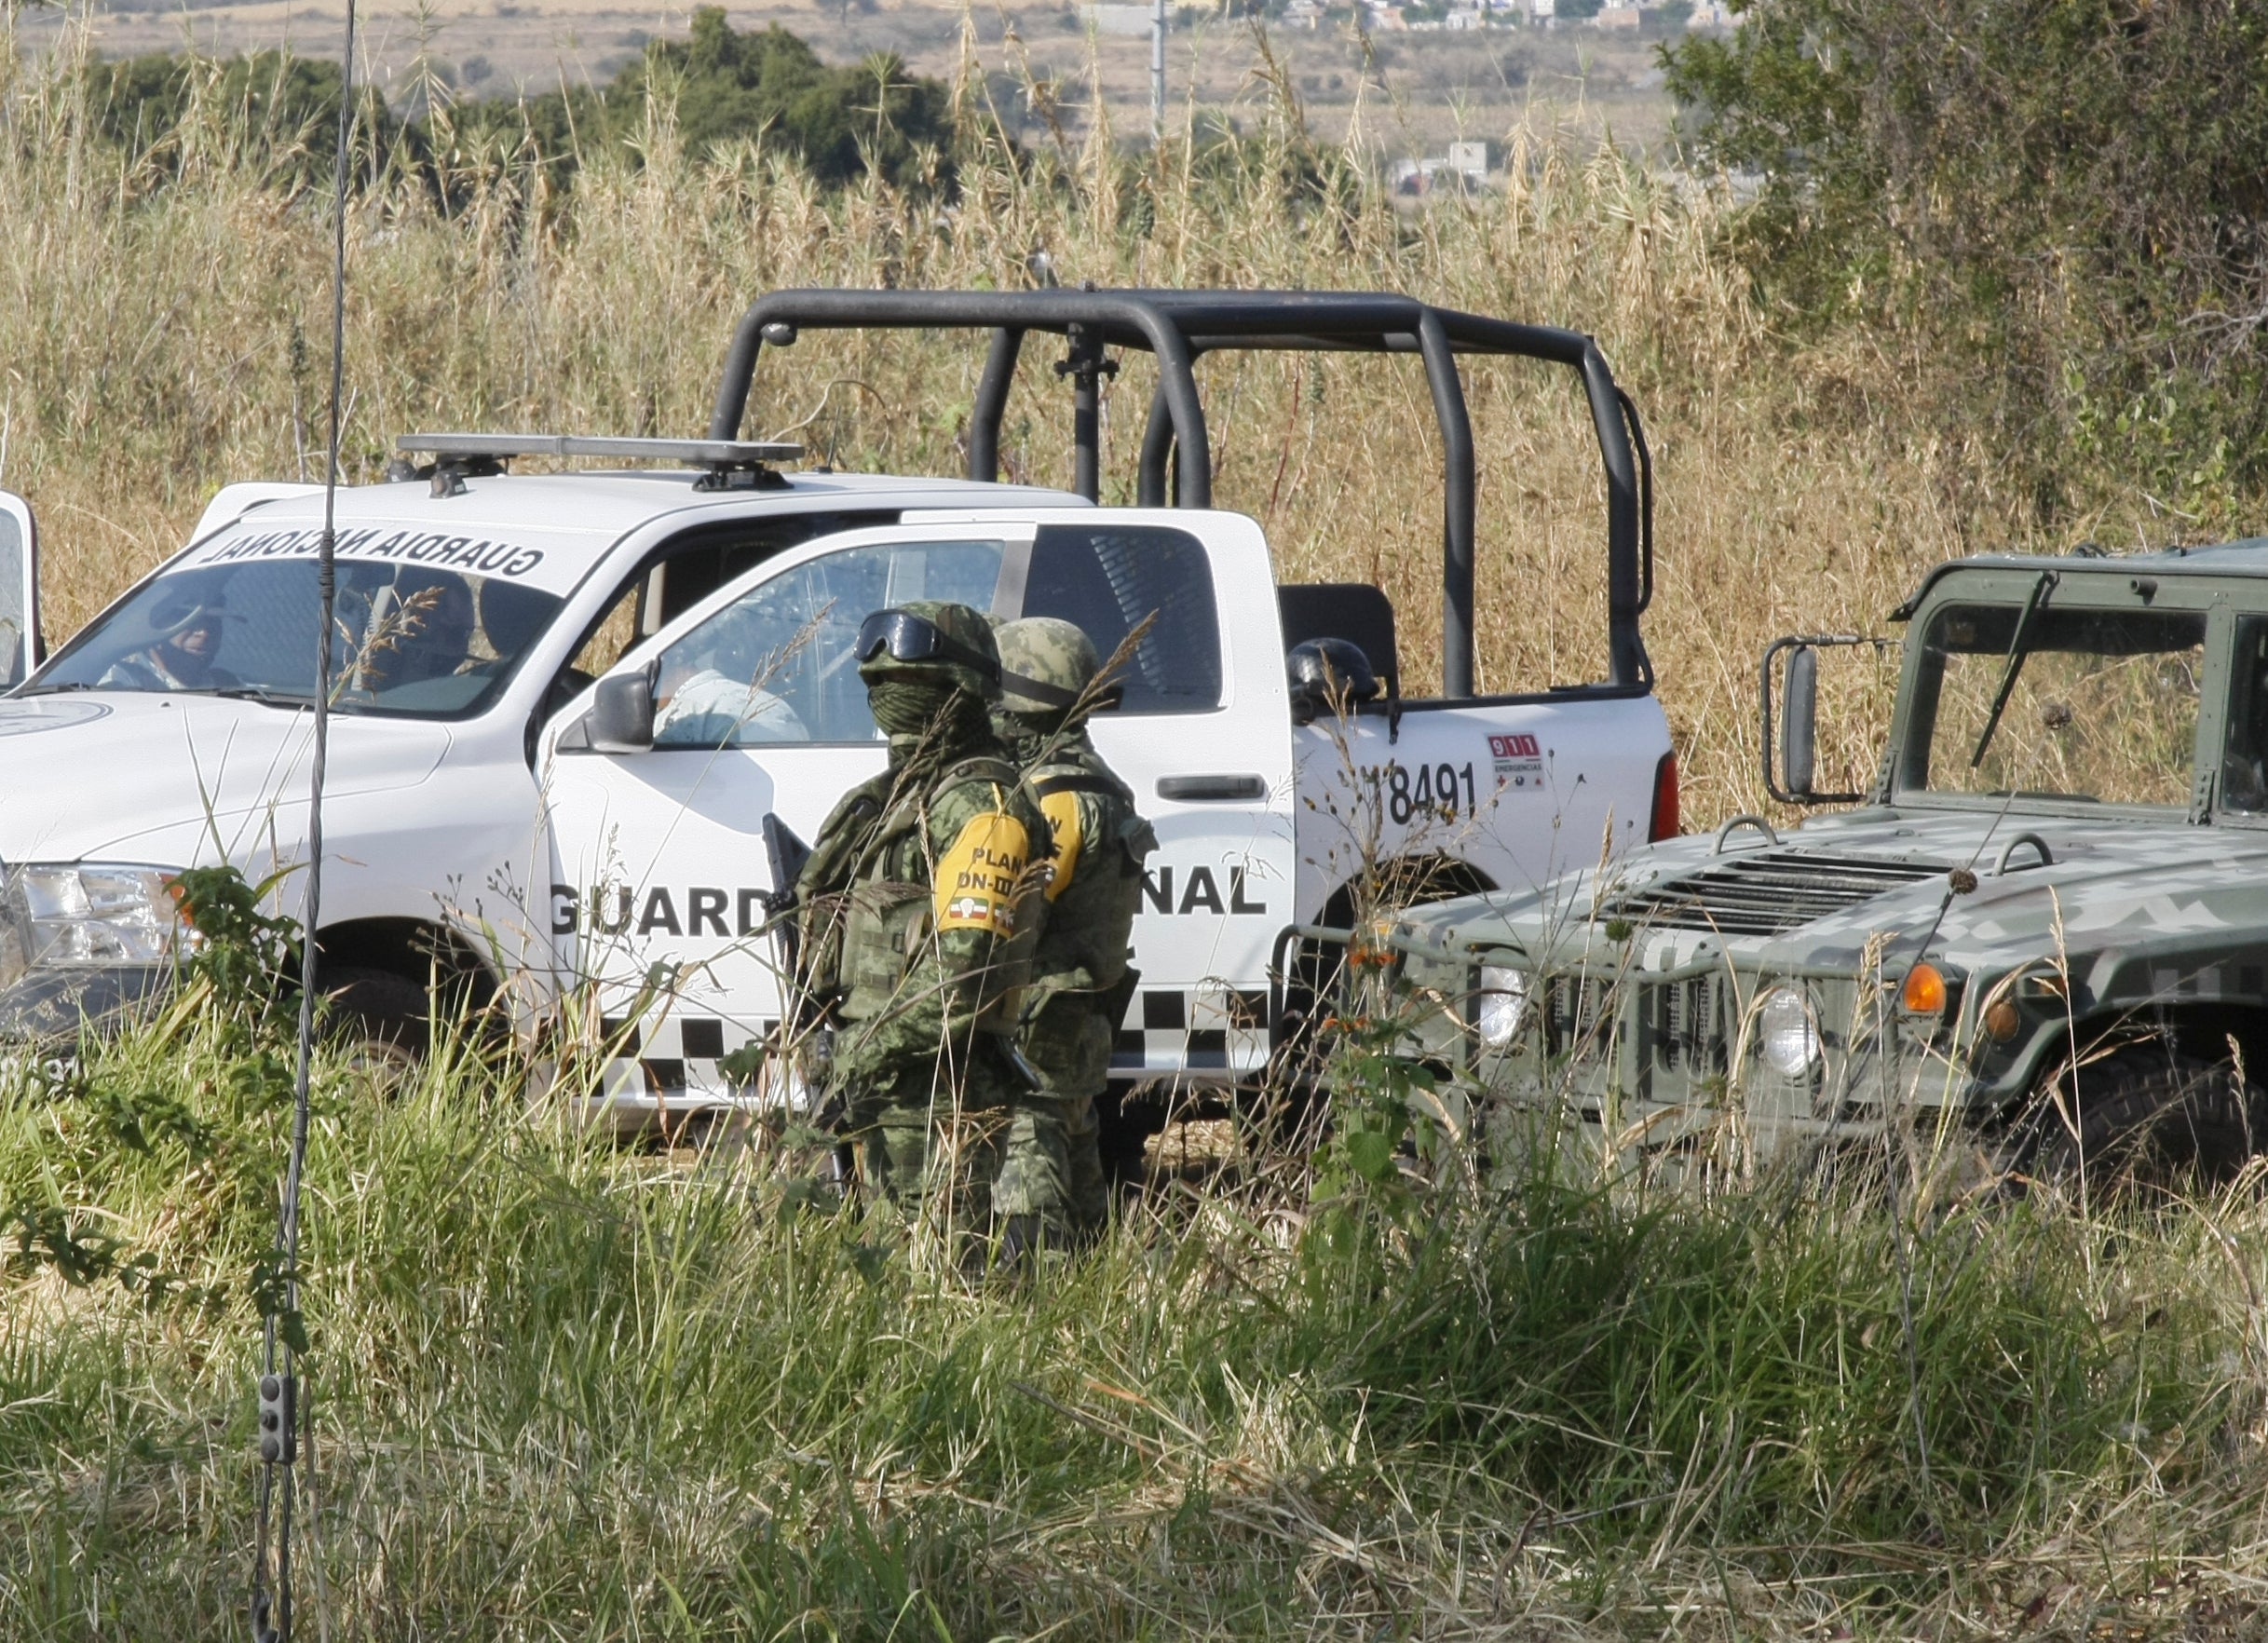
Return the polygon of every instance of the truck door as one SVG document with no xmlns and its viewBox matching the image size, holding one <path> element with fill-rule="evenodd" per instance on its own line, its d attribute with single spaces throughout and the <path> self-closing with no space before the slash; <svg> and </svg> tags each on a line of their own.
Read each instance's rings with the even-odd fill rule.
<svg viewBox="0 0 2268 1643">
<path fill-rule="evenodd" d="M 1108 517 L 1066 517 L 1039 530 L 1021 610 L 1068 618 L 1084 628 L 1106 659 L 1148 620 L 1122 659 L 1123 706 L 1093 721 L 1093 740 L 1133 792 L 1160 840 L 1148 869 L 1134 940 L 1141 980 L 1113 1054 L 1114 1079 L 1182 1078 L 1216 1083 L 1257 1072 L 1266 1063 L 1267 969 L 1274 936 L 1295 918 L 1292 742 L 1272 575 L 1261 530 L 1247 517 L 1215 512 L 1114 510 Z"/>
<path fill-rule="evenodd" d="M 42 659 L 38 622 L 36 530 L 31 509 L 19 496 L 0 491 L 0 690 L 19 686 Z"/>
<path fill-rule="evenodd" d="M 550 929 L 565 975 L 596 983 L 601 1014 L 612 1033 L 624 1033 L 640 1068 L 615 1094 L 625 1108 L 721 1093 L 716 1061 L 777 1024 L 781 995 L 776 939 L 765 931 L 764 897 L 776 887 L 767 858 L 767 818 L 808 844 L 840 794 L 882 767 L 886 747 L 868 712 L 851 648 L 861 621 L 873 609 L 917 599 L 946 599 L 995 610 L 1001 592 L 1004 542 L 984 532 L 883 528 L 827 536 L 787 551 L 715 593 L 628 653 L 612 672 L 643 672 L 651 680 L 656 708 L 653 746 L 635 753 L 592 752 L 579 733 L 588 698 L 577 699 L 546 729 L 541 759 L 551 824 Z"/>
<path fill-rule="evenodd" d="M 850 647 L 871 611 L 915 599 L 955 599 L 1005 619 L 1020 614 L 1055 614 L 1081 623 L 1105 656 L 1125 648 L 1126 708 L 1098 723 L 1095 738 L 1154 819 L 1161 842 L 1135 944 L 1147 977 L 1132 1015 L 1143 1062 L 1181 1063 L 1193 1042 L 1207 1062 L 1228 1066 L 1228 977 L 1248 996 L 1259 990 L 1273 927 L 1288 919 L 1290 751 L 1278 668 L 1238 670 L 1245 649 L 1272 663 L 1272 645 L 1233 646 L 1216 614 L 1235 600 L 1273 618 L 1264 548 L 1250 522 L 1211 515 L 1202 540 L 1186 513 L 1049 509 L 1032 516 L 954 516 L 827 537 L 789 551 L 720 591 L 627 655 L 614 672 L 646 673 L 656 699 L 654 746 L 635 753 L 592 752 L 581 728 L 591 698 L 574 702 L 547 729 L 542 756 L 554 838 L 551 927 L 566 973 L 597 981 L 603 1016 L 625 1025 L 640 1066 L 616 1089 L 624 1108 L 721 1095 L 715 1060 L 770 1028 L 781 1011 L 777 947 L 763 930 L 763 896 L 774 887 L 764 835 L 768 816 L 808 845 L 841 793 L 880 768 L 885 757 Z"/>
</svg>

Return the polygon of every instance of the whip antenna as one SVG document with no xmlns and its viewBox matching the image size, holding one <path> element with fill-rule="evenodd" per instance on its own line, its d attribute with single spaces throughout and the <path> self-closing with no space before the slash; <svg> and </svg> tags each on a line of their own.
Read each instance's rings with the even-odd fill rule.
<svg viewBox="0 0 2268 1643">
<path fill-rule="evenodd" d="M 296 1327 L 299 1310 L 300 1205 L 308 1133 L 323 852 L 322 808 L 326 772 L 335 597 L 335 498 L 339 475 L 342 414 L 346 197 L 353 118 L 355 0 L 346 0 L 335 155 L 332 285 L 332 354 L 322 525 L 318 552 L 319 616 L 307 837 L 307 861 L 291 1142 L 278 1216 L 278 1273 L 283 1285 L 282 1314 Z M 271 1304 L 265 1317 L 262 1370 L 257 1390 L 257 1439 L 261 1462 L 251 1609 L 254 1643 L 291 1643 L 292 1623 L 292 1534 L 297 1444 L 303 1419 L 292 1335 L 279 1338 L 278 1315 Z M 271 1592 L 271 1506 L 274 1528 Z"/>
</svg>

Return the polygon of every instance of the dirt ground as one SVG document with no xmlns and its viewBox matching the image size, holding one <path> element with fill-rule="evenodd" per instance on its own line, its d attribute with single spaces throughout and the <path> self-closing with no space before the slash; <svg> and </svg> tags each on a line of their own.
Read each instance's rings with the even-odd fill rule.
<svg viewBox="0 0 2268 1643">
<path fill-rule="evenodd" d="M 1498 139 L 1523 119 L 1609 130 L 1624 143 L 1652 147 L 1667 135 L 1672 109 L 1662 89 L 1654 40 L 1575 25 L 1452 33 L 1373 33 L 1365 40 L 1344 26 L 1275 27 L 1268 38 L 1286 66 L 1316 138 L 1338 142 L 1359 118 L 1361 134 L 1385 158 L 1437 153 L 1453 137 Z M 1003 101 L 1025 72 L 1055 84 L 1075 132 L 1083 130 L 1098 82 L 1113 132 L 1134 140 L 1148 129 L 1148 34 L 1093 30 L 1075 5 L 1003 3 L 973 7 L 925 0 L 799 0 L 783 7 L 727 7 L 736 29 L 779 24 L 807 37 L 832 61 L 893 49 L 919 73 L 951 76 L 959 62 L 965 31 Z M 653 37 L 684 34 L 690 7 L 623 5 L 622 0 L 473 0 L 453 6 L 428 3 L 424 9 L 381 5 L 360 9 L 360 67 L 399 100 L 414 82 L 420 51 L 469 97 L 552 88 L 563 79 L 602 81 Z M 339 6 L 293 0 L 135 0 L 94 11 L 99 48 L 113 57 L 179 48 L 187 41 L 215 54 L 283 45 L 312 55 L 335 55 L 344 19 Z M 1169 36 L 1168 88 L 1172 122 L 1223 114 L 1247 128 L 1258 115 L 1256 44 L 1247 24 L 1218 19 L 1175 28 Z M 16 26 L 34 46 L 56 36 L 64 13 L 46 9 L 23 14 Z"/>
</svg>

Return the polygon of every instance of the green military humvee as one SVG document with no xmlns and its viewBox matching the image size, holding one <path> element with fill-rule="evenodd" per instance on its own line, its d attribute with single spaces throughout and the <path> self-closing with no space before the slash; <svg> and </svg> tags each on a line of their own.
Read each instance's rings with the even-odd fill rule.
<svg viewBox="0 0 2268 1643">
<path fill-rule="evenodd" d="M 1908 622 L 1890 743 L 1867 794 L 1813 792 L 1816 655 L 1843 637 L 1783 639 L 1763 659 L 1765 777 L 1778 798 L 1856 804 L 1783 834 L 1759 816 L 1628 854 L 1535 889 L 1492 892 L 1413 909 L 1378 940 L 1418 1049 L 1503 1109 L 1569 1110 L 1599 1144 L 1632 1158 L 1696 1151 L 1730 1133 L 1762 1154 L 1881 1132 L 1887 1120 L 1935 1112 L 1990 1140 L 2005 1166 L 2040 1175 L 2095 1162 L 2223 1177 L 2268 1138 L 2268 1107 L 2256 1081 L 2268 1066 L 2268 538 L 2126 557 L 1976 558 L 1940 566 L 1893 618 Z M 1775 665 L 1785 706 L 1777 771 L 1772 754 Z"/>
</svg>

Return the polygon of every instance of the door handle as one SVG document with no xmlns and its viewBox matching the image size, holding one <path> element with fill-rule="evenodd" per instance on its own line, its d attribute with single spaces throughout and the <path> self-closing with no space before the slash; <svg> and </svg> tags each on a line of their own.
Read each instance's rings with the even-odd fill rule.
<svg viewBox="0 0 2268 1643">
<path fill-rule="evenodd" d="M 1259 800 L 1267 796 L 1267 784 L 1260 776 L 1246 774 L 1215 774 L 1161 777 L 1156 783 L 1156 793 L 1161 798 L 1182 802 L 1221 802 Z"/>
</svg>

